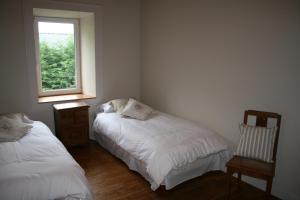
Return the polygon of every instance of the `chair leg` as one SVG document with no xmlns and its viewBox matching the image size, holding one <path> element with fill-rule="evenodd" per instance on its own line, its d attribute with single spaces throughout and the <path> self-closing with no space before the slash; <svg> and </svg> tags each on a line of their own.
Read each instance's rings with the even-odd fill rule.
<svg viewBox="0 0 300 200">
<path fill-rule="evenodd" d="M 242 188 L 241 187 L 241 174 L 242 173 L 238 172 L 238 189 Z"/>
<path fill-rule="evenodd" d="M 272 197 L 271 196 L 271 192 L 273 179 L 272 177 L 267 179 L 266 192 L 268 198 Z"/>
<path fill-rule="evenodd" d="M 226 172 L 227 178 L 227 200 L 230 200 L 231 190 L 231 179 L 233 172 L 231 170 L 227 169 L 227 174 Z"/>
</svg>

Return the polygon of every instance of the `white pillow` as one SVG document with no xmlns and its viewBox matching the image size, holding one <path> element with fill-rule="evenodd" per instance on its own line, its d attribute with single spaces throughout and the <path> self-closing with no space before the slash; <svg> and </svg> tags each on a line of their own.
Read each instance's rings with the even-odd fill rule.
<svg viewBox="0 0 300 200">
<path fill-rule="evenodd" d="M 267 162 L 272 162 L 274 144 L 276 135 L 277 127 L 270 128 L 254 126 L 244 125 L 246 124 L 240 124 L 240 126 L 241 138 L 235 154 L 236 155 L 254 159 L 261 160 Z"/>
<path fill-rule="evenodd" d="M 121 113 L 127 104 L 128 100 L 129 99 L 115 99 L 110 101 L 112 105 L 115 112 L 120 113 Z"/>
<path fill-rule="evenodd" d="M 101 103 L 99 110 L 100 108 L 100 112 L 108 113 L 115 112 L 113 106 L 111 102 L 109 100 L 109 102 L 102 104 Z"/>
<path fill-rule="evenodd" d="M 144 104 L 133 99 L 129 99 L 128 103 L 127 104 L 121 113 L 123 116 L 127 116 L 133 118 L 141 120 L 146 120 L 148 117 L 152 112 L 153 111 L 152 108 Z"/>
<path fill-rule="evenodd" d="M 21 138 L 28 133 L 28 131 L 33 127 L 27 123 L 22 122 L 19 117 L 15 118 L 10 118 L 5 116 L 1 116 L 0 119 L 0 142 L 11 142 L 19 140 Z"/>
<path fill-rule="evenodd" d="M 17 121 L 29 124 L 31 124 L 34 122 L 28 118 L 24 113 L 9 113 L 7 114 L 2 114 L 0 117 L 4 116 L 5 117 L 16 120 Z"/>
</svg>

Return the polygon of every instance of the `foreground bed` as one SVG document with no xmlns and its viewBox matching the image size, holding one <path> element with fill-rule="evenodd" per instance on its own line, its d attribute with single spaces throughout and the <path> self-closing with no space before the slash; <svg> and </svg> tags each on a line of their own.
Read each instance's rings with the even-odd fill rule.
<svg viewBox="0 0 300 200">
<path fill-rule="evenodd" d="M 99 144 L 121 159 L 128 165 L 130 169 L 139 172 L 151 184 L 151 188 L 155 190 L 161 185 L 165 185 L 165 189 L 170 189 L 179 184 L 185 181 L 201 175 L 209 171 L 216 170 L 224 170 L 225 164 L 230 159 L 230 152 L 220 136 L 208 129 L 200 127 L 194 123 L 159 112 L 155 111 L 148 120 L 143 121 L 124 117 L 117 113 L 98 113 L 93 126 L 95 132 L 95 136 Z"/>
<path fill-rule="evenodd" d="M 85 199 L 83 200 L 93 199 L 83 170 L 70 155 L 60 141 L 54 136 L 46 125 L 40 122 L 35 121 L 32 125 L 33 127 L 27 135 L 15 142 L 6 142 L 0 143 L 0 199 L 12 199 L 16 200 L 21 199 L 27 200 L 28 199 L 34 200 L 51 199 Z"/>
</svg>

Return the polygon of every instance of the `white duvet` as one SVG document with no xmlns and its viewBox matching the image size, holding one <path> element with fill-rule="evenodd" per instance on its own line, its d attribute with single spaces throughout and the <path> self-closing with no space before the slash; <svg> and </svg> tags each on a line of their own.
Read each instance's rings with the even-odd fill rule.
<svg viewBox="0 0 300 200">
<path fill-rule="evenodd" d="M 98 114 L 94 122 L 94 130 L 99 133 L 103 134 L 132 155 L 137 159 L 142 161 L 145 163 L 147 172 L 154 182 L 151 186 L 153 190 L 157 189 L 171 170 L 179 168 L 200 158 L 204 158 L 209 155 L 214 154 L 227 149 L 227 145 L 219 135 L 209 129 L 198 126 L 194 123 L 159 112 L 156 111 L 148 120 L 144 121 L 123 117 L 119 114 L 115 113 L 102 113 Z"/>
<path fill-rule="evenodd" d="M 46 125 L 40 122 L 35 121 L 32 128 L 29 133 L 19 140 L 15 142 L 6 142 L 0 143 L 0 199 L 11 200 L 35 200 L 58 199 L 93 199 L 83 170 L 76 162 L 66 150 L 59 140 L 55 137 Z"/>
</svg>

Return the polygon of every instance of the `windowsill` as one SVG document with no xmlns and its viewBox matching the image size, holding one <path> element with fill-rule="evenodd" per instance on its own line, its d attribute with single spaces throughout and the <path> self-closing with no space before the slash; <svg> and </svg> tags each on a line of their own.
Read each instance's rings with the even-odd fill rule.
<svg viewBox="0 0 300 200">
<path fill-rule="evenodd" d="M 97 97 L 83 94 L 71 94 L 69 95 L 59 95 L 55 96 L 41 97 L 38 98 L 38 103 L 47 103 L 51 102 L 66 101 L 76 100 L 89 99 L 95 98 Z"/>
</svg>

